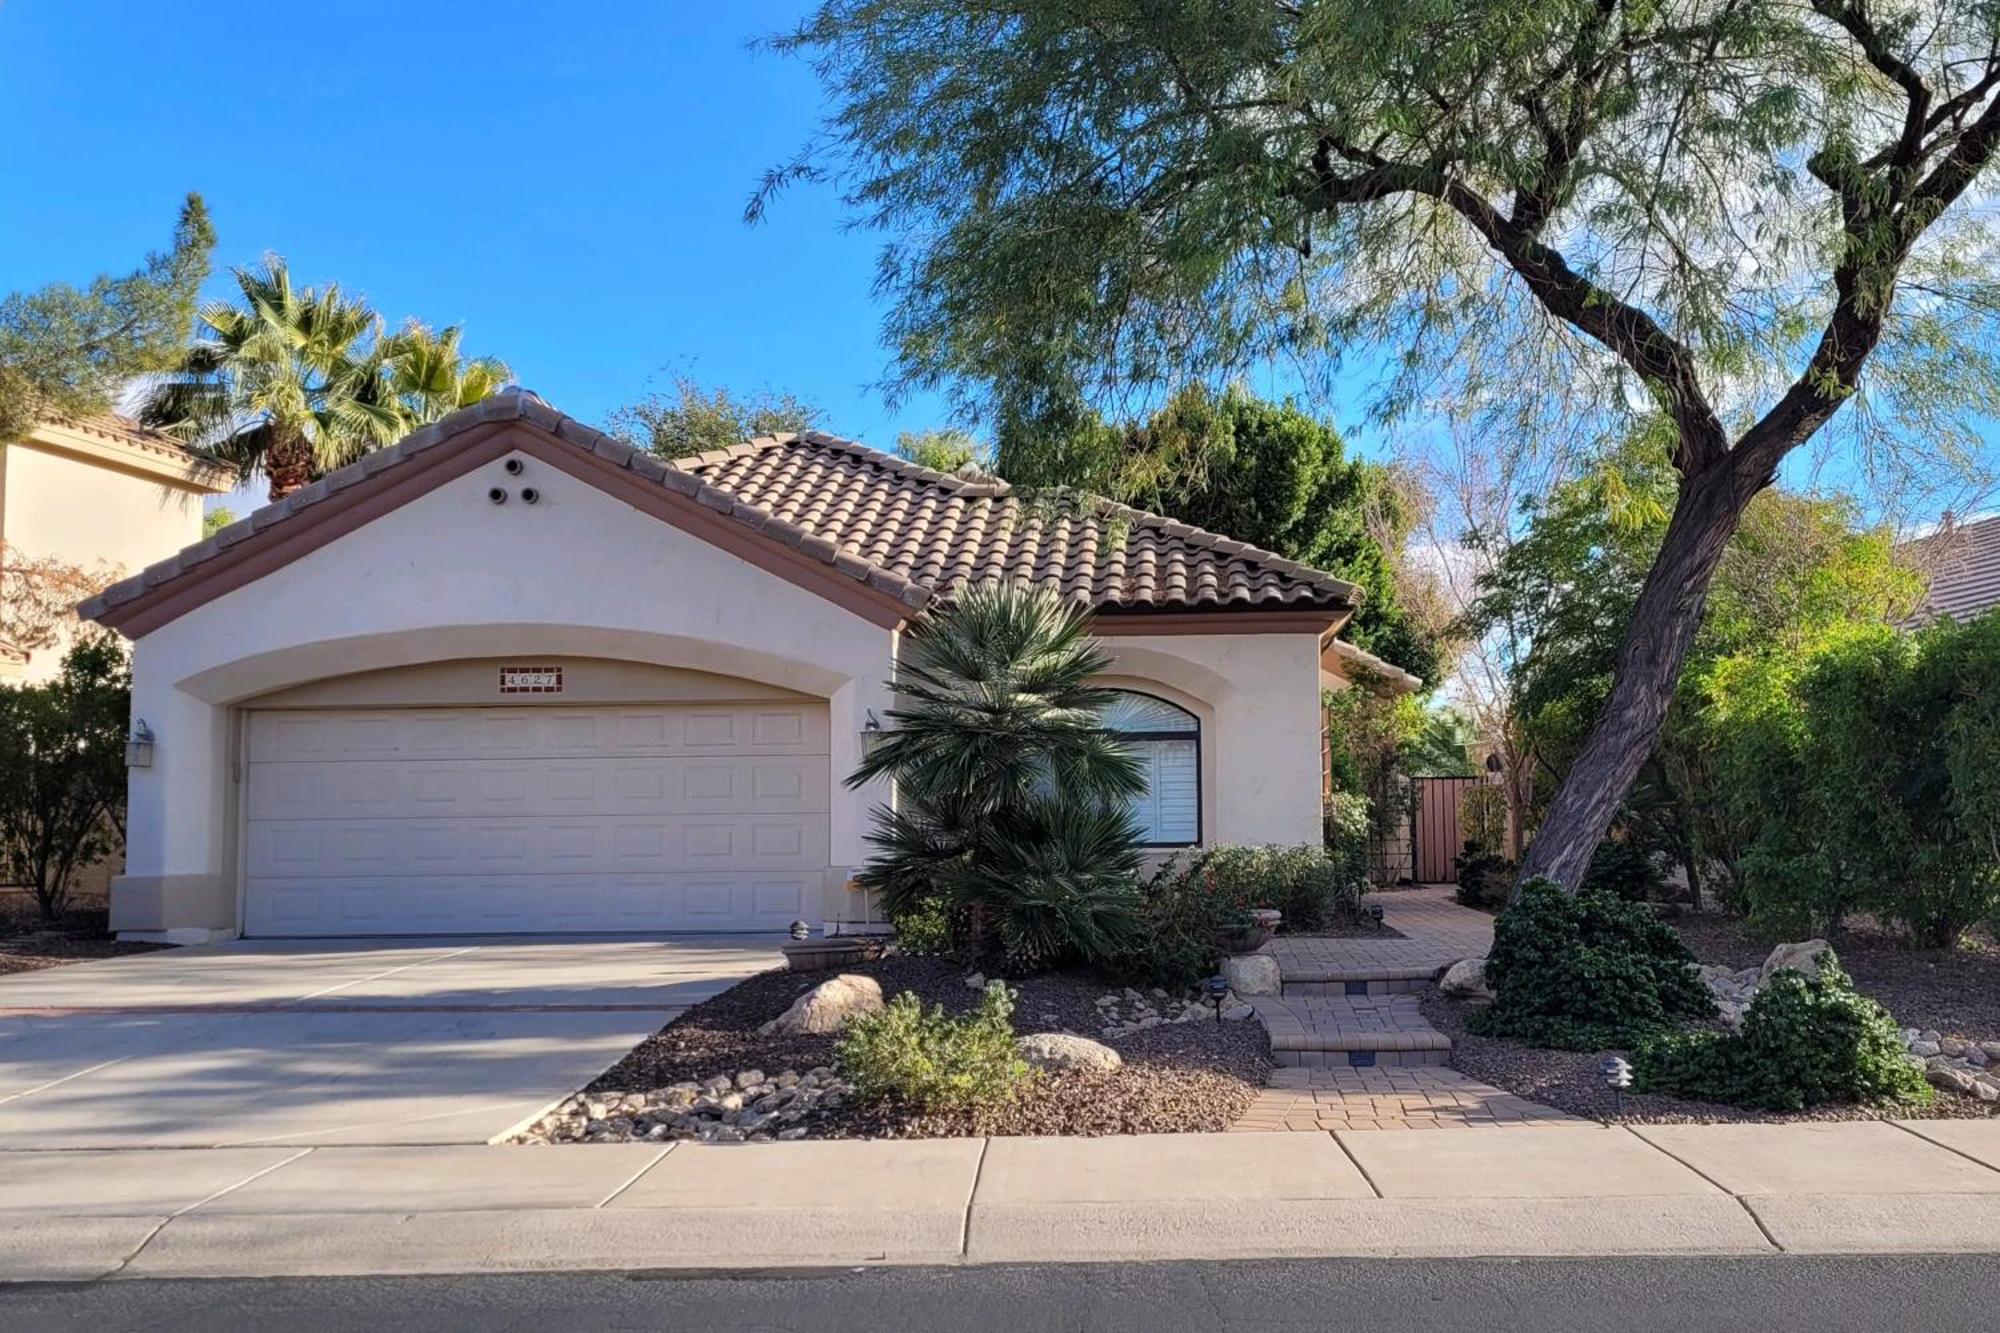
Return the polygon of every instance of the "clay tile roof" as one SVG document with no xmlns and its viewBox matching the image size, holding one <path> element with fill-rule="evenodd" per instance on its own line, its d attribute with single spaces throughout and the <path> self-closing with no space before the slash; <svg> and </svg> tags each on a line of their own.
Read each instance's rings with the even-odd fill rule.
<svg viewBox="0 0 2000 1333">
<path fill-rule="evenodd" d="M 838 437 L 811 432 L 756 440 L 732 449 L 674 460 L 673 467 L 700 476 L 708 486 L 896 576 L 942 596 L 978 582 L 1016 582 L 1046 587 L 1104 610 L 1347 607 L 1359 599 L 1356 587 L 1317 570 L 1177 521 L 1074 491 L 1017 494 L 1001 479 L 941 473 Z"/>
<path fill-rule="evenodd" d="M 1924 625 L 1945 617 L 1965 621 L 2000 606 L 2000 516 L 1949 526 L 1931 535 L 1902 544 L 1901 553 L 1927 575 L 1930 584 L 1924 598 L 1908 624 Z"/>
<path fill-rule="evenodd" d="M 561 414 L 528 391 L 504 391 L 322 478 L 82 603 L 80 614 L 98 620 L 215 561 L 234 558 L 236 548 L 295 516 L 482 426 L 518 421 L 654 484 L 665 487 L 915 609 L 970 585 L 1000 581 L 1045 587 L 1104 611 L 1345 610 L 1359 601 L 1359 588 L 1318 570 L 1166 518 L 1072 491 L 1020 496 L 997 477 L 944 474 L 818 431 L 769 437 L 666 462 Z"/>
<path fill-rule="evenodd" d="M 117 413 L 103 412 L 71 418 L 54 418 L 51 424 L 118 442 L 146 452 L 190 463 L 206 461 L 173 437 Z"/>
</svg>

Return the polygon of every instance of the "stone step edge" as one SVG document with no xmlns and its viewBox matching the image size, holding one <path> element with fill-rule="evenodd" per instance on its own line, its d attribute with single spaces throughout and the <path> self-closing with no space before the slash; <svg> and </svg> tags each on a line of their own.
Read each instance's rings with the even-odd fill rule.
<svg viewBox="0 0 2000 1333">
<path fill-rule="evenodd" d="M 1424 1050 L 1447 1051 L 1452 1049 L 1451 1039 L 1444 1033 L 1431 1030 L 1379 1033 L 1375 1032 L 1319 1031 L 1269 1033 L 1271 1048 L 1275 1051 L 1413 1051 Z"/>
<path fill-rule="evenodd" d="M 1451 962 L 1422 965 L 1399 965 L 1288 970 L 1280 967 L 1281 984 L 1338 984 L 1356 982 L 1419 980 L 1429 982 L 1437 981 L 1451 967 Z"/>
</svg>

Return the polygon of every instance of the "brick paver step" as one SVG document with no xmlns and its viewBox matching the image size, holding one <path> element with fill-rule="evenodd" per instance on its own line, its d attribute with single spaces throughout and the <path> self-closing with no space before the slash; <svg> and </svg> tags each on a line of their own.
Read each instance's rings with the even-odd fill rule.
<svg viewBox="0 0 2000 1333">
<path fill-rule="evenodd" d="M 1269 1034 L 1274 1057 L 1283 1066 L 1326 1067 L 1444 1063 L 1452 1042 L 1423 1019 L 1414 995 L 1301 997 L 1289 996 L 1252 998 L 1249 1002 Z"/>
</svg>

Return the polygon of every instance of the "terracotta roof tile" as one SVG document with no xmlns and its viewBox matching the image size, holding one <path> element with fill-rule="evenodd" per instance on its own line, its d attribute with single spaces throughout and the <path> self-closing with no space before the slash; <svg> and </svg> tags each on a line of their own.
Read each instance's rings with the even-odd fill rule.
<svg viewBox="0 0 2000 1333">
<path fill-rule="evenodd" d="M 830 435 L 807 431 L 675 460 L 673 467 L 700 476 L 708 486 L 811 534 L 815 551 L 828 544 L 943 596 L 971 583 L 1016 581 L 1049 588 L 1102 609 L 1349 606 L 1357 597 L 1353 586 L 1324 573 L 1190 525 L 1072 491 L 1022 496 L 996 478 L 947 475 Z"/>
<path fill-rule="evenodd" d="M 1018 582 L 1044 587 L 1102 610 L 1343 609 L 1358 601 L 1359 590 L 1343 580 L 1230 539 L 1086 494 L 1067 491 L 1021 495 L 997 478 L 942 473 L 817 431 L 758 439 L 667 463 L 559 414 L 529 392 L 508 392 L 452 415 L 224 528 L 211 539 L 110 588 L 78 608 L 89 619 L 148 594 L 277 524 L 468 430 L 490 422 L 521 420 L 806 554 L 914 608 L 978 582 Z"/>
</svg>

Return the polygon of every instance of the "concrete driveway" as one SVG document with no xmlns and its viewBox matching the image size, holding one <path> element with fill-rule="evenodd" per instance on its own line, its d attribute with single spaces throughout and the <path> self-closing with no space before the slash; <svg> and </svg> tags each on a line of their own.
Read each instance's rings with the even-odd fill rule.
<svg viewBox="0 0 2000 1333">
<path fill-rule="evenodd" d="M 781 961 L 778 937 L 534 938 L 247 942 L 183 949 L 0 977 L 0 1149 L 162 1146 L 482 1143 L 506 1134 L 590 1080 L 681 1010 Z"/>
</svg>

